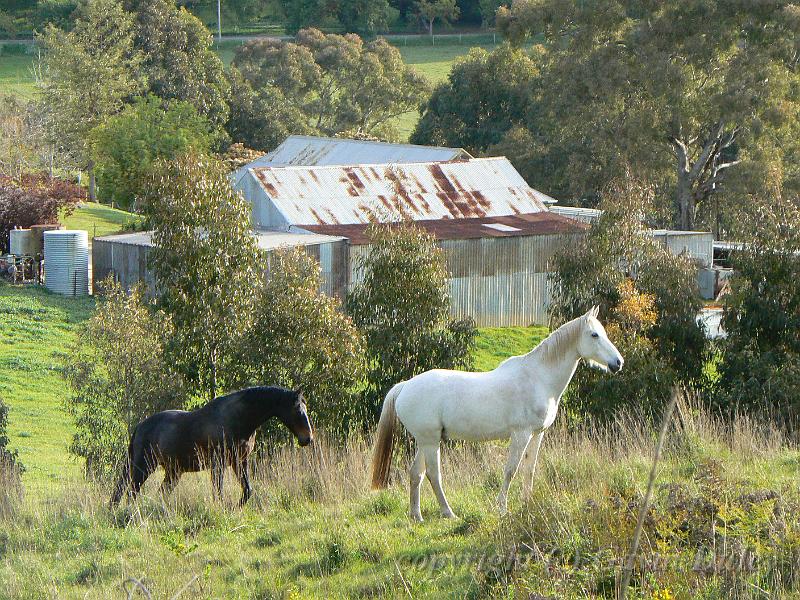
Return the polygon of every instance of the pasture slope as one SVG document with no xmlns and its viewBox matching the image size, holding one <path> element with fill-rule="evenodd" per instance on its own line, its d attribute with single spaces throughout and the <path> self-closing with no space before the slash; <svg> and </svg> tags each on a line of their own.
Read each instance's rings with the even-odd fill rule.
<svg viewBox="0 0 800 600">
<path fill-rule="evenodd" d="M 212 501 L 207 475 L 186 476 L 166 503 L 157 496 L 158 474 L 149 481 L 140 503 L 108 511 L 108 486 L 85 482 L 65 450 L 71 427 L 59 407 L 67 394 L 58 374 L 60 360 L 73 343 L 76 329 L 92 312 L 92 300 L 66 300 L 43 291 L 2 285 L 0 291 L 2 393 L 11 407 L 11 438 L 26 463 L 25 496 L 0 518 L 0 598 L 125 598 L 124 587 L 142 586 L 154 598 L 486 598 L 612 598 L 619 567 L 631 537 L 646 481 L 654 438 L 652 428 L 634 419 L 622 419 L 612 428 L 566 432 L 562 418 L 546 436 L 533 493 L 527 502 L 520 497 L 518 483 L 512 488 L 510 516 L 499 517 L 494 506 L 505 455 L 503 444 L 449 445 L 443 456 L 444 485 L 459 520 L 440 519 L 429 486 L 423 487 L 423 525 L 408 521 L 405 458 L 397 455 L 390 489 L 378 493 L 367 490 L 370 441 L 355 437 L 333 443 L 322 434 L 313 450 L 286 446 L 257 462 L 254 497 L 244 510 L 234 508 L 239 491 L 229 475 L 223 504 Z M 679 428 L 669 438 L 652 509 L 647 517 L 630 597 L 651 599 L 796 597 L 800 584 L 800 497 L 796 482 L 800 453 L 782 434 L 765 425 L 741 420 L 734 427 L 720 425 L 700 408 L 683 405 Z M 544 333 L 541 329 L 482 330 L 475 359 L 481 368 L 491 368 L 506 356 L 527 350 Z"/>
</svg>

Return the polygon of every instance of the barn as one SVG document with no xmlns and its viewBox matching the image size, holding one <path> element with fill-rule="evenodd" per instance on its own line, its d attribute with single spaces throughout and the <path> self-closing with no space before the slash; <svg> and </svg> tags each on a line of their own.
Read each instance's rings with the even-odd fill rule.
<svg viewBox="0 0 800 600">
<path fill-rule="evenodd" d="M 373 223 L 413 222 L 433 236 L 444 251 L 448 268 L 454 317 L 473 317 L 480 326 L 546 324 L 550 294 L 548 276 L 553 255 L 582 237 L 588 225 L 547 210 L 556 201 L 529 186 L 505 157 L 473 158 L 458 148 L 433 148 L 400 144 L 292 136 L 274 151 L 232 174 L 231 182 L 252 205 L 252 228 L 267 256 L 277 248 L 300 245 L 321 262 L 325 293 L 340 297 L 360 279 L 359 258 L 369 251 L 368 226 Z M 148 233 L 98 237 L 94 244 L 95 282 L 112 273 L 128 287 L 141 279 L 153 285 L 147 266 L 147 255 L 152 244 Z"/>
<path fill-rule="evenodd" d="M 550 258 L 559 250 L 584 235 L 586 225 L 550 212 L 547 207 L 555 200 L 531 188 L 505 157 L 425 162 L 316 166 L 266 166 L 250 168 L 235 185 L 253 205 L 252 223 L 264 229 L 314 233 L 348 238 L 350 249 L 348 279 L 350 287 L 360 279 L 356 266 L 369 248 L 366 230 L 370 223 L 410 221 L 432 234 L 446 253 L 454 317 L 472 316 L 480 326 L 526 325 L 546 322 L 550 294 L 548 280 Z"/>
</svg>

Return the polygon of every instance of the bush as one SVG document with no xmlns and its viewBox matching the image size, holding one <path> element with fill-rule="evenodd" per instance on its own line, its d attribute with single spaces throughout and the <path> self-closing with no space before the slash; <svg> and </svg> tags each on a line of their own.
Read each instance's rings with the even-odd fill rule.
<svg viewBox="0 0 800 600">
<path fill-rule="evenodd" d="M 697 291 L 696 268 L 686 257 L 676 256 L 659 244 L 646 232 L 642 217 L 652 206 L 653 193 L 645 184 L 630 179 L 607 190 L 603 215 L 577 247 L 567 248 L 555 258 L 551 314 L 554 321 L 560 323 L 583 314 L 593 305 L 601 305 L 601 319 L 607 327 L 609 336 L 626 359 L 626 366 L 619 375 L 609 378 L 581 368 L 567 392 L 566 408 L 578 420 L 588 417 L 612 417 L 619 408 L 633 407 L 646 413 L 658 412 L 675 383 L 696 384 L 701 380 L 707 349 L 704 333 L 695 320 L 702 303 Z"/>
<path fill-rule="evenodd" d="M 128 209 L 132 207 L 156 161 L 160 159 L 171 159 L 191 151 L 208 153 L 214 141 L 210 123 L 188 102 L 172 101 L 165 107 L 159 98 L 150 95 L 146 98 L 140 98 L 104 123 L 92 132 L 92 154 L 96 164 L 100 197 Z"/>
<path fill-rule="evenodd" d="M 0 516 L 8 514 L 11 510 L 15 501 L 19 499 L 22 491 L 22 487 L 20 475 L 24 469 L 18 458 L 17 452 L 8 449 L 7 427 L 8 423 L 8 408 L 0 397 Z"/>
<path fill-rule="evenodd" d="M 257 294 L 253 324 L 245 337 L 239 362 L 245 366 L 249 382 L 260 385 L 275 384 L 294 389 L 302 387 L 315 426 L 343 431 L 351 425 L 357 413 L 355 399 L 356 385 L 362 381 L 364 372 L 364 351 L 362 339 L 349 318 L 341 312 L 339 302 L 320 291 L 322 281 L 319 264 L 300 248 L 273 252 L 270 258 L 269 277 Z"/>
<path fill-rule="evenodd" d="M 731 262 L 736 274 L 730 281 L 730 294 L 726 296 L 723 326 L 728 335 L 723 345 L 723 358 L 719 368 L 720 378 L 715 399 L 718 406 L 728 412 L 745 411 L 769 412 L 778 416 L 796 418 L 800 415 L 800 281 L 800 209 L 793 203 L 778 197 L 762 203 L 754 202 L 752 212 L 746 220 L 755 230 L 744 249 L 733 254 Z"/>
<path fill-rule="evenodd" d="M 64 375 L 72 393 L 66 403 L 66 410 L 75 420 L 76 430 L 69 451 L 84 459 L 87 476 L 100 478 L 111 476 L 125 454 L 132 431 L 139 422 L 155 412 L 183 406 L 186 400 L 185 385 L 166 355 L 166 345 L 173 332 L 169 318 L 162 312 L 155 310 L 153 304 L 145 299 L 143 287 L 135 287 L 129 295 L 109 277 L 103 284 L 105 295 L 95 313 L 80 334 L 78 347 L 65 367 Z"/>
<path fill-rule="evenodd" d="M 0 249 L 7 251 L 9 243 L 9 231 L 15 227 L 27 228 L 34 224 L 59 223 L 59 217 L 70 213 L 78 202 L 86 196 L 84 190 L 72 183 L 58 178 L 50 178 L 43 174 L 34 175 L 28 174 L 18 179 L 0 176 Z"/>
<path fill-rule="evenodd" d="M 448 291 L 448 276 L 442 253 L 431 236 L 412 226 L 374 226 L 368 231 L 372 242 L 370 252 L 355 266 L 364 278 L 354 286 L 347 299 L 347 311 L 366 338 L 368 367 L 365 405 L 367 421 L 376 418 L 385 395 L 393 385 L 433 368 L 471 368 L 471 352 L 476 332 L 473 320 L 448 321 L 450 306 Z"/>
</svg>

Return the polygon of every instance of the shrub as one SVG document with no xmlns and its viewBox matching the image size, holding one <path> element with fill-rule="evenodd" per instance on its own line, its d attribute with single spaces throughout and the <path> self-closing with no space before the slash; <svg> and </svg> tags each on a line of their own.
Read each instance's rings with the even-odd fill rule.
<svg viewBox="0 0 800 600">
<path fill-rule="evenodd" d="M 22 493 L 22 486 L 20 477 L 23 467 L 18 458 L 17 452 L 8 449 L 7 427 L 8 423 L 8 408 L 0 397 L 0 517 L 10 512 L 14 503 Z"/>
<path fill-rule="evenodd" d="M 635 407 L 646 412 L 658 411 L 676 381 L 690 384 L 700 382 L 707 349 L 704 332 L 696 322 L 696 316 L 702 305 L 696 286 L 696 268 L 686 257 L 676 256 L 652 239 L 645 229 L 642 216 L 649 213 L 654 193 L 646 185 L 631 179 L 607 189 L 608 202 L 603 203 L 604 213 L 578 246 L 567 248 L 555 257 L 551 311 L 552 319 L 559 323 L 583 314 L 594 304 L 601 305 L 601 319 L 607 326 L 610 339 L 617 344 L 626 361 L 624 370 L 614 378 L 602 377 L 588 370 L 580 369 L 568 391 L 566 405 L 575 420 L 595 416 L 611 417 L 620 407 Z"/>
<path fill-rule="evenodd" d="M 778 196 L 769 202 L 755 203 L 747 221 L 755 231 L 743 249 L 733 254 L 731 262 L 736 274 L 730 281 L 730 294 L 726 296 L 723 326 L 728 335 L 723 345 L 723 358 L 719 367 L 720 378 L 715 399 L 718 406 L 728 411 L 746 411 L 771 412 L 776 415 L 800 417 L 800 298 L 800 211 L 797 205 Z"/>
<path fill-rule="evenodd" d="M 56 178 L 50 178 L 43 174 L 27 174 L 17 179 L 0 175 L 0 249 L 7 250 L 9 243 L 9 231 L 15 227 L 27 228 L 34 224 L 57 223 L 60 217 L 71 212 L 79 201 L 86 197 L 83 189 L 70 182 Z"/>
<path fill-rule="evenodd" d="M 294 389 L 302 386 L 315 426 L 342 430 L 350 426 L 357 411 L 354 400 L 356 385 L 361 382 L 364 372 L 364 351 L 362 338 L 348 317 L 341 312 L 339 302 L 320 291 L 322 281 L 319 264 L 300 248 L 275 252 L 270 256 L 269 277 L 257 294 L 253 324 L 245 337 L 239 360 L 245 366 L 249 382 L 261 385 L 275 384 Z"/>
<path fill-rule="evenodd" d="M 429 235 L 410 225 L 386 226 L 375 225 L 369 231 L 372 243 L 369 253 L 355 265 L 364 278 L 351 290 L 347 300 L 347 310 L 366 339 L 368 367 L 365 406 L 367 419 L 376 418 L 385 395 L 394 384 L 432 368 L 470 368 L 472 359 L 471 352 L 476 332 L 473 320 L 448 321 L 450 305 L 448 290 L 448 275 L 441 250 Z"/>
<path fill-rule="evenodd" d="M 135 287 L 129 295 L 109 277 L 103 284 L 105 295 L 94 314 L 80 334 L 78 347 L 65 367 L 64 376 L 72 392 L 66 403 L 66 410 L 75 420 L 76 429 L 69 451 L 84 459 L 86 475 L 94 477 L 110 476 L 125 454 L 130 436 L 136 425 L 147 416 L 164 409 L 181 407 L 186 401 L 185 385 L 167 357 L 166 344 L 174 332 L 169 318 L 145 299 L 143 287 Z"/>
<path fill-rule="evenodd" d="M 96 163 L 98 184 L 101 198 L 115 202 L 125 208 L 132 207 L 156 161 L 160 159 L 171 159 L 190 151 L 205 153 L 209 151 L 214 140 L 209 121 L 200 115 L 190 103 L 181 101 L 171 101 L 166 107 L 156 96 L 150 95 L 146 98 L 140 98 L 92 131 L 92 156 Z"/>
</svg>

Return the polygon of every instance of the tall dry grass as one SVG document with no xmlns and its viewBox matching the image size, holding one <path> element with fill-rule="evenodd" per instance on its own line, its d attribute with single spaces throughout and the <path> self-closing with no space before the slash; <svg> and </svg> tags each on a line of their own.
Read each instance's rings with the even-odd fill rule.
<svg viewBox="0 0 800 600">
<path fill-rule="evenodd" d="M 291 572 L 327 574 L 334 566 L 345 573 L 350 563 L 337 552 L 358 548 L 362 537 L 381 549 L 374 567 L 377 590 L 405 595 L 403 580 L 414 577 L 399 561 L 412 547 L 402 540 L 424 536 L 426 528 L 447 533 L 438 549 L 472 547 L 477 551 L 526 552 L 545 558 L 557 551 L 564 561 L 575 552 L 609 558 L 625 556 L 647 479 L 656 433 L 654 425 L 632 414 L 608 423 L 568 429 L 561 419 L 546 433 L 531 499 L 521 499 L 518 480 L 512 488 L 511 516 L 499 518 L 495 506 L 507 450 L 504 443 L 446 443 L 443 452 L 443 483 L 452 504 L 464 521 L 444 527 L 427 483 L 423 489 L 423 512 L 428 522 L 419 529 L 406 522 L 409 456 L 409 444 L 397 443 L 387 493 L 369 491 L 372 439 L 355 435 L 340 441 L 317 431 L 316 444 L 305 449 L 290 444 L 259 453 L 252 468 L 254 494 L 246 510 L 236 508 L 241 488 L 228 471 L 223 502 L 214 500 L 208 473 L 186 475 L 169 498 L 159 497 L 160 471 L 146 483 L 141 499 L 113 511 L 108 508 L 110 485 L 77 480 L 51 487 L 37 485 L 35 494 L 17 495 L 0 518 L 0 597 L 69 597 L 78 589 L 99 598 L 121 593 L 120 585 L 129 577 L 140 577 L 154 597 L 171 597 L 196 576 L 186 595 L 226 595 L 219 582 L 232 575 L 199 574 L 236 567 L 243 581 L 261 577 L 252 555 L 279 545 Z M 800 464 L 794 436 L 768 421 L 743 416 L 731 422 L 718 418 L 692 398 L 681 400 L 667 436 L 656 488 L 659 501 L 646 520 L 641 553 L 652 558 L 677 532 L 672 513 L 673 494 L 687 494 L 692 503 L 713 500 L 741 511 L 752 505 L 738 498 L 768 492 L 790 513 L 800 502 L 784 483 L 793 463 Z M 537 571 L 544 558 L 525 569 L 475 570 L 466 581 L 481 594 L 492 595 L 510 586 L 522 593 L 555 594 L 559 597 L 600 597 L 604 579 L 617 577 L 618 564 L 568 570 L 553 566 Z M 641 571 L 634 571 L 634 584 L 649 594 L 663 584 L 673 590 L 694 584 L 675 569 L 647 581 Z M 792 591 L 791 569 L 769 568 L 757 585 Z M 720 543 L 703 520 L 693 524 L 705 544 Z M 773 517 L 752 525 L 766 544 Z M 747 585 L 725 584 L 737 594 L 705 596 L 749 598 Z M 271 538 L 276 527 L 292 532 L 278 542 Z M 292 575 L 271 583 L 277 589 L 292 585 Z M 785 529 L 793 531 L 793 516 L 783 516 Z"/>
</svg>

